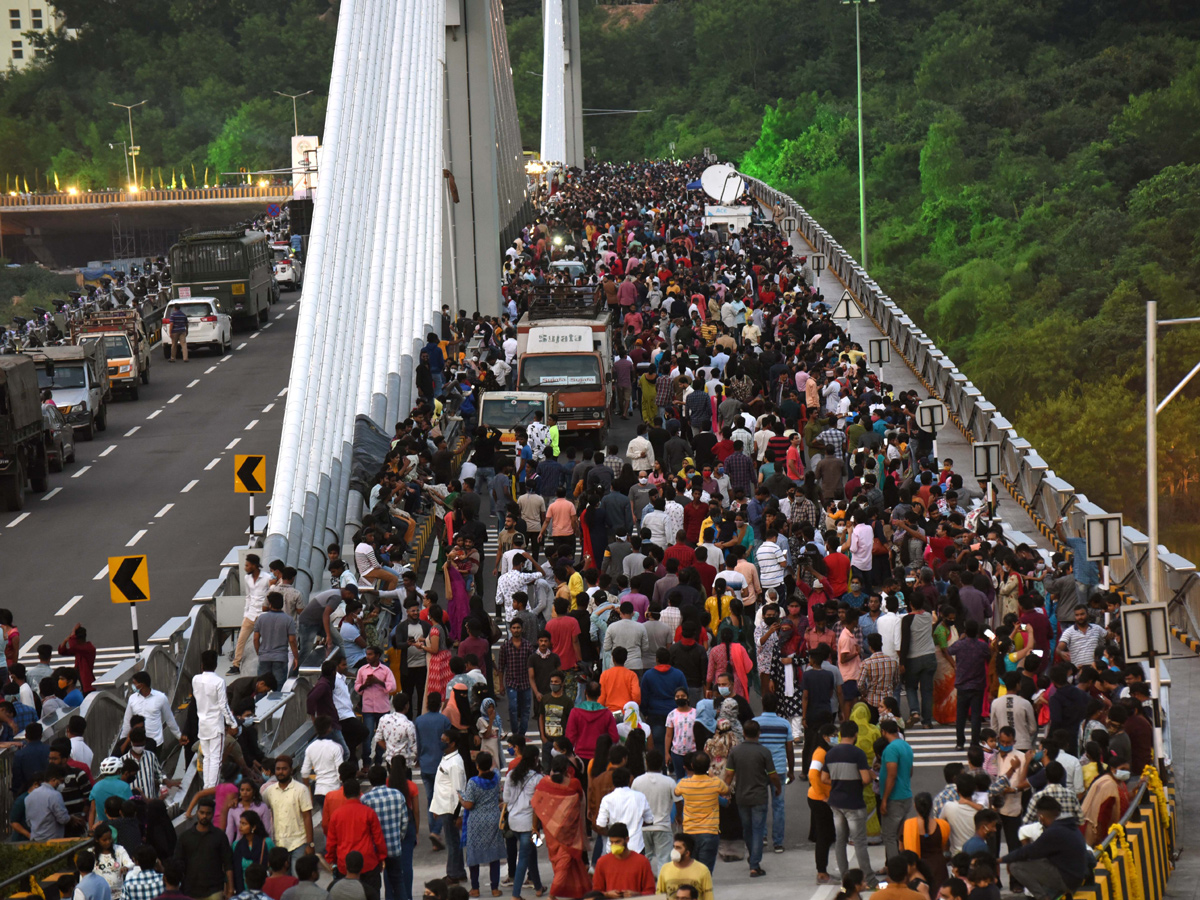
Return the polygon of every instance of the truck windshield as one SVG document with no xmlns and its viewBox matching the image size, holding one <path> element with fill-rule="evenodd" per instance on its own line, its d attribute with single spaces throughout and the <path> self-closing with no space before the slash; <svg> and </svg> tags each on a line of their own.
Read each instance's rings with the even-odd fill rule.
<svg viewBox="0 0 1200 900">
<path fill-rule="evenodd" d="M 133 355 L 128 338 L 123 334 L 103 335 L 103 346 L 107 359 L 128 359 Z M 88 338 L 84 338 L 85 342 L 93 343 L 99 341 L 102 337 L 97 336 Z"/>
<path fill-rule="evenodd" d="M 46 389 L 86 388 L 85 374 L 83 365 L 56 365 L 53 377 L 49 376 L 44 367 L 39 366 L 37 370 L 39 388 Z"/>
<path fill-rule="evenodd" d="M 492 398 L 484 400 L 481 408 L 480 423 L 500 430 L 512 430 L 519 425 L 527 425 L 532 422 L 535 410 L 545 412 L 545 401 L 540 399 L 510 399 Z"/>
<path fill-rule="evenodd" d="M 550 387 L 589 388 L 599 387 L 602 383 L 599 362 L 595 356 L 575 354 L 526 356 L 522 362 L 520 387 L 534 389 Z"/>
</svg>

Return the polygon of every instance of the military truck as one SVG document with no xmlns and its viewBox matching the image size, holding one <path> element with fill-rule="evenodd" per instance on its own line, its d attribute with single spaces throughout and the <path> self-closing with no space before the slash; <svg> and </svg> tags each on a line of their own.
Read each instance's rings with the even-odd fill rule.
<svg viewBox="0 0 1200 900">
<path fill-rule="evenodd" d="M 25 355 L 0 355 L 0 503 L 7 511 L 19 511 L 23 506 L 27 481 L 35 492 L 47 490 L 49 468 L 43 431 L 44 427 L 40 405 L 37 372 L 33 361 Z"/>
</svg>

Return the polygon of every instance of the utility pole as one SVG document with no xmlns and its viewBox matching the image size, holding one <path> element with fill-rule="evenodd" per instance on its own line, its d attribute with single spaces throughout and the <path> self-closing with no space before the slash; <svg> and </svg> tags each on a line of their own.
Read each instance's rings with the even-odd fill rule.
<svg viewBox="0 0 1200 900">
<path fill-rule="evenodd" d="M 294 136 L 299 136 L 298 124 L 297 99 L 313 93 L 312 89 L 301 94 L 293 95 L 275 90 L 274 93 L 291 99 L 293 107 L 294 127 Z"/>
<path fill-rule="evenodd" d="M 861 48 L 860 9 L 863 0 L 842 0 L 843 5 L 853 3 L 855 11 L 856 39 L 857 98 L 858 140 L 860 203 L 860 246 L 861 264 L 864 270 L 868 268 L 865 199 L 865 171 L 863 125 L 862 77 Z M 868 3 L 876 0 L 867 0 Z"/>
<path fill-rule="evenodd" d="M 140 147 L 135 144 L 132 122 L 132 109 L 141 106 L 148 102 L 146 99 L 138 103 L 129 105 L 112 102 L 108 102 L 113 106 L 126 109 L 128 116 L 128 124 L 130 136 L 128 152 L 133 161 L 132 165 L 133 185 L 137 185 L 138 181 L 136 158 L 140 151 Z"/>
</svg>

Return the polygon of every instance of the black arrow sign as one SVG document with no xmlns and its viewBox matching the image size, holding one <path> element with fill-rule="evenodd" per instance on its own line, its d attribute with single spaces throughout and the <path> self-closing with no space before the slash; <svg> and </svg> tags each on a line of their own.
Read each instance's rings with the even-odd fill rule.
<svg viewBox="0 0 1200 900">
<path fill-rule="evenodd" d="M 249 456 L 243 462 L 236 473 L 239 480 L 248 492 L 261 492 L 265 489 L 258 481 L 255 475 L 255 471 L 262 461 L 262 456 Z"/>
<path fill-rule="evenodd" d="M 112 576 L 112 583 L 125 597 L 129 601 L 146 600 L 147 596 L 133 580 L 134 576 L 144 561 L 144 557 L 133 557 L 123 560 L 116 574 Z"/>
</svg>

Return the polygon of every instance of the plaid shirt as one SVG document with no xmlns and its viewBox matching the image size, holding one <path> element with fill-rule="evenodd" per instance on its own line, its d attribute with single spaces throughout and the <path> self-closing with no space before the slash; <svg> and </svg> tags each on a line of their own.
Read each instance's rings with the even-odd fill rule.
<svg viewBox="0 0 1200 900">
<path fill-rule="evenodd" d="M 898 662 L 881 651 L 873 654 L 862 663 L 858 681 L 859 689 L 868 705 L 877 709 L 881 708 L 885 697 L 891 696 L 898 681 Z M 949 786 L 952 790 L 954 785 Z"/>
<path fill-rule="evenodd" d="M 623 468 L 625 461 L 624 457 L 616 455 L 607 455 L 603 463 L 614 473 L 614 476 L 619 476 Z"/>
<path fill-rule="evenodd" d="M 162 875 L 156 871 L 137 869 L 124 880 L 121 893 L 122 900 L 154 900 L 165 891 Z"/>
<path fill-rule="evenodd" d="M 19 734 L 31 723 L 38 721 L 38 717 L 35 709 L 16 700 L 11 700 L 15 713 L 14 719 L 15 733 Z"/>
<path fill-rule="evenodd" d="M 655 383 L 655 391 L 656 405 L 662 407 L 670 407 L 673 401 L 674 387 L 674 379 L 667 374 L 660 373 Z"/>
<path fill-rule="evenodd" d="M 409 824 L 409 813 L 404 795 L 399 791 L 382 785 L 374 787 L 362 797 L 362 803 L 376 812 L 384 835 L 388 857 L 399 857 L 403 848 L 403 840 Z"/>
<path fill-rule="evenodd" d="M 845 433 L 836 428 L 830 428 L 823 431 L 818 435 L 817 442 L 821 443 L 830 448 L 837 459 L 842 460 L 845 458 L 846 442 L 847 441 Z"/>
<path fill-rule="evenodd" d="M 959 795 L 956 786 L 952 783 L 946 785 L 934 798 L 932 808 L 932 813 L 935 818 L 942 818 L 945 806 L 950 802 L 959 800 Z"/>
<path fill-rule="evenodd" d="M 726 473 L 729 477 L 732 490 L 743 489 L 747 496 L 751 496 L 754 486 L 754 472 L 753 465 L 749 457 L 745 453 L 735 452 L 727 457 L 724 463 Z"/>
<path fill-rule="evenodd" d="M 139 770 L 133 785 L 148 799 L 158 799 L 160 786 L 164 775 L 160 762 L 154 752 L 147 750 L 139 757 L 131 751 L 122 756 L 122 760 L 132 760 L 138 764 Z"/>
<path fill-rule="evenodd" d="M 1045 788 L 1033 794 L 1029 801 L 1027 808 L 1022 820 L 1022 824 L 1030 824 L 1036 821 L 1036 802 L 1043 796 L 1051 797 L 1058 801 L 1062 810 L 1058 820 L 1073 819 L 1077 823 L 1083 820 L 1081 807 L 1077 796 L 1073 790 L 1067 786 L 1055 784 L 1048 784 Z"/>
<path fill-rule="evenodd" d="M 505 687 L 520 690 L 530 689 L 530 683 L 528 675 L 529 658 L 533 650 L 533 645 L 527 637 L 523 637 L 520 647 L 513 644 L 511 639 L 503 641 L 499 649 L 499 664 L 504 677 Z"/>
<path fill-rule="evenodd" d="M 788 524 L 795 525 L 810 524 L 815 530 L 820 528 L 821 522 L 821 514 L 816 504 L 806 497 L 799 495 L 792 501 Z"/>
</svg>

